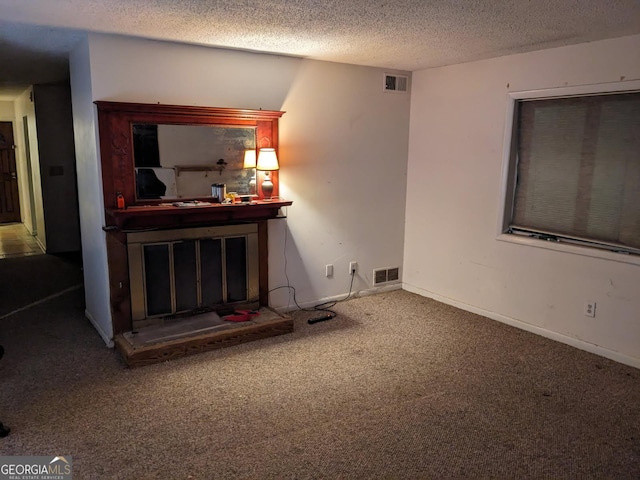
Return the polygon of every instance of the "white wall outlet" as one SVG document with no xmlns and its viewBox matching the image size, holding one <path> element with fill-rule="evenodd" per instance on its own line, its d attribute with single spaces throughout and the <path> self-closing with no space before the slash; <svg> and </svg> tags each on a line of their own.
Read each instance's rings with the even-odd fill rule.
<svg viewBox="0 0 640 480">
<path fill-rule="evenodd" d="M 355 274 L 357 270 L 357 262 L 355 261 L 353 261 L 349 263 L 349 275 Z"/>
<path fill-rule="evenodd" d="M 333 275 L 333 265 L 331 264 L 327 264 L 325 267 L 325 271 L 326 277 L 332 277 Z"/>
<path fill-rule="evenodd" d="M 594 301 L 589 301 L 585 303 L 584 308 L 584 315 L 590 317 L 595 317 L 596 307 L 596 302 Z"/>
</svg>

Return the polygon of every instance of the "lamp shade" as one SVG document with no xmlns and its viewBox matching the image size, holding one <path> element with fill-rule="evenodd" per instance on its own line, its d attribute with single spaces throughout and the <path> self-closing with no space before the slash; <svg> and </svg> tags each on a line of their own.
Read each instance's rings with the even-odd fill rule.
<svg viewBox="0 0 640 480">
<path fill-rule="evenodd" d="M 258 155 L 257 162 L 256 170 L 267 171 L 271 171 L 278 170 L 279 168 L 278 160 L 276 154 L 275 149 L 271 148 L 261 148 Z"/>
<path fill-rule="evenodd" d="M 243 168 L 247 169 L 248 168 L 256 168 L 256 150 L 252 149 L 250 150 L 245 150 L 244 155 L 244 163 Z"/>
</svg>

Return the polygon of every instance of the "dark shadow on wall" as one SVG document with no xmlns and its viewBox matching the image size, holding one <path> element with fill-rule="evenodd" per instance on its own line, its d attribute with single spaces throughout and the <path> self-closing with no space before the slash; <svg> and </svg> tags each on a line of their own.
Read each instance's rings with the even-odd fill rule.
<svg viewBox="0 0 640 480">
<path fill-rule="evenodd" d="M 44 215 L 47 253 L 58 253 L 79 251 L 81 249 L 76 166 L 75 148 L 71 102 L 71 90 L 68 82 L 33 86 L 34 100 Z"/>
</svg>

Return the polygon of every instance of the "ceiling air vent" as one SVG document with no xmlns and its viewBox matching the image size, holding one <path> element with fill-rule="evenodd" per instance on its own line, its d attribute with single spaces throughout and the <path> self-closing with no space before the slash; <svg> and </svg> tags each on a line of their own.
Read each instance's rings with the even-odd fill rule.
<svg viewBox="0 0 640 480">
<path fill-rule="evenodd" d="M 399 267 L 392 267 L 394 268 L 375 269 L 373 272 L 373 282 L 374 286 L 386 283 L 394 282 L 399 280 Z"/>
<path fill-rule="evenodd" d="M 396 75 L 385 73 L 384 76 L 384 90 L 388 92 L 406 93 L 408 88 L 408 76 Z"/>
</svg>

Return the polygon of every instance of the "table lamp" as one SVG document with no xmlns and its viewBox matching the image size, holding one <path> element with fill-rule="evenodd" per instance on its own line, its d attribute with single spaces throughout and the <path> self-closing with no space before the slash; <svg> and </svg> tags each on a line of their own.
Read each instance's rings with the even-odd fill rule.
<svg viewBox="0 0 640 480">
<path fill-rule="evenodd" d="M 277 156 L 274 148 L 261 148 L 258 155 L 256 169 L 265 172 L 265 178 L 262 183 L 262 190 L 264 198 L 264 201 L 270 201 L 274 186 L 271 180 L 269 172 L 279 170 L 279 166 Z"/>
</svg>

